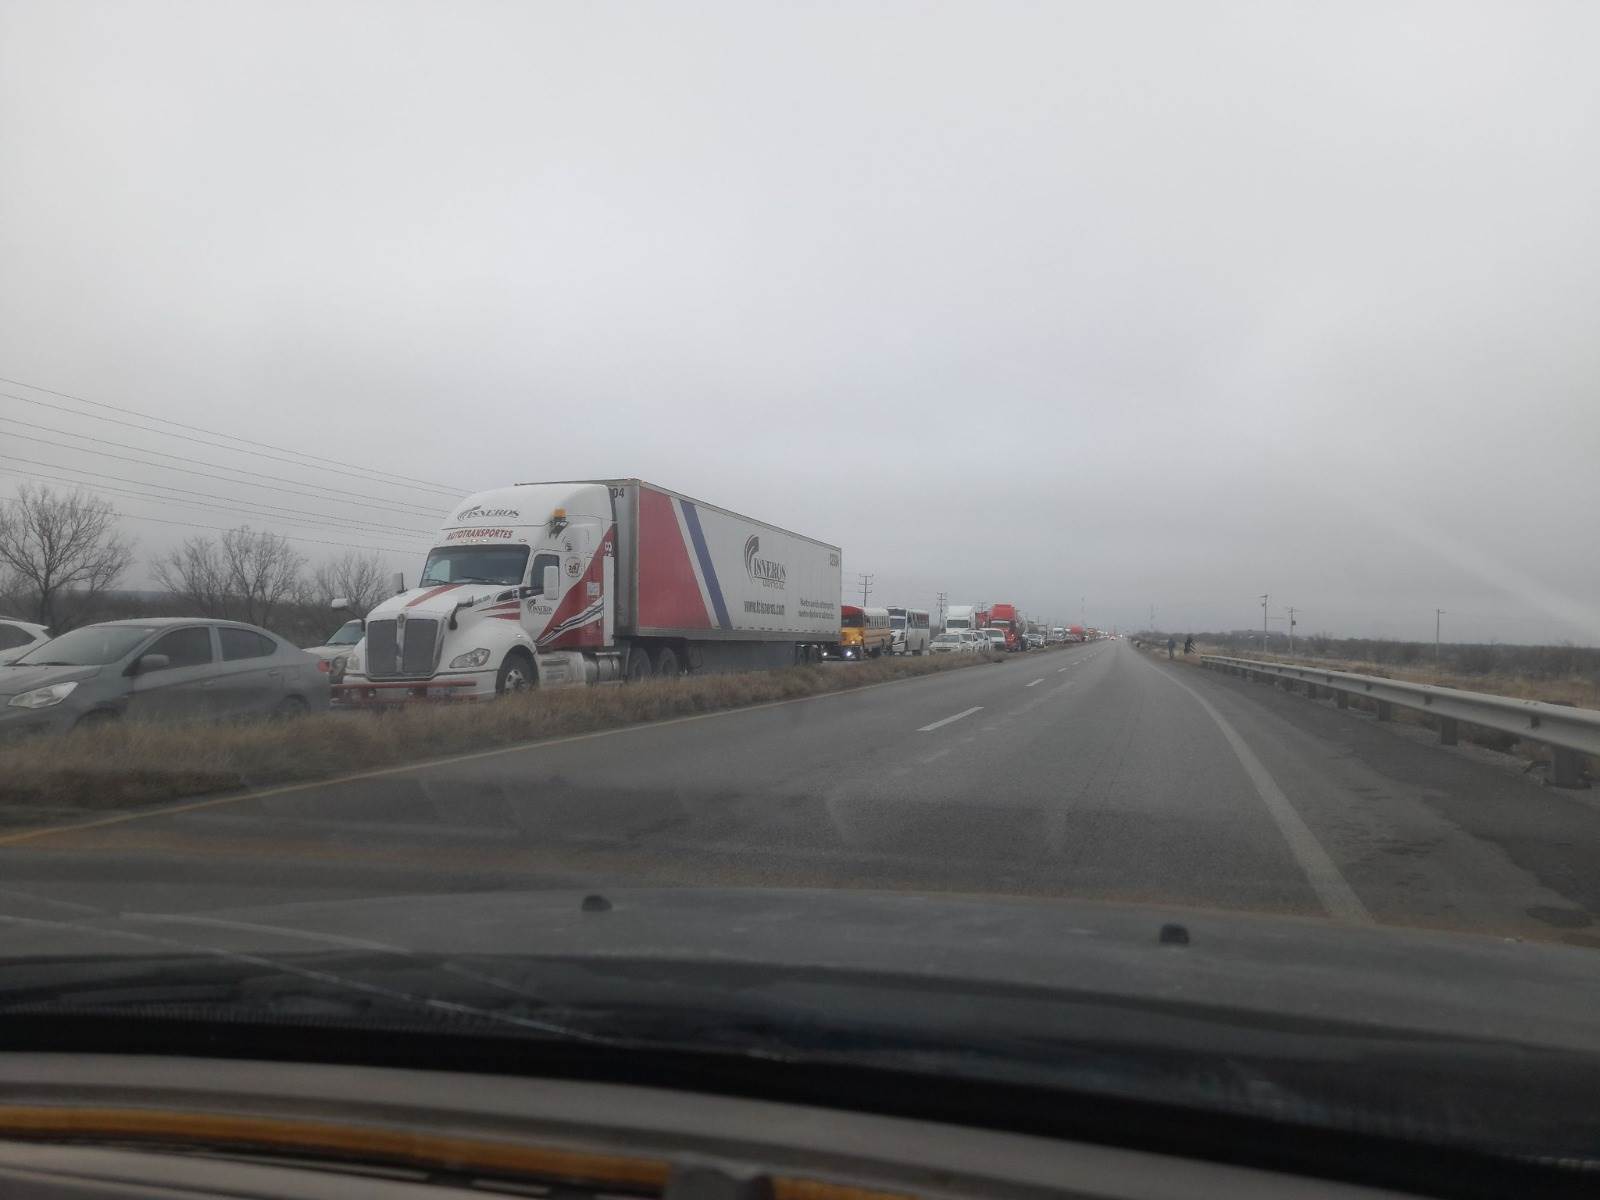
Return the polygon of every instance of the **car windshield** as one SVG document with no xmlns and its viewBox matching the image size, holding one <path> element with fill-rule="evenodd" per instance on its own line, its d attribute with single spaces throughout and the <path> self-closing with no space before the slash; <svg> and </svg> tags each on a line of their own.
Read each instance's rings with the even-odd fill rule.
<svg viewBox="0 0 1600 1200">
<path fill-rule="evenodd" d="M 97 666 L 118 662 L 158 628 L 153 626 L 96 625 L 74 630 L 37 645 L 15 661 L 14 665 L 49 665 Z"/>
<path fill-rule="evenodd" d="M 325 645 L 355 645 L 361 640 L 364 634 L 364 624 L 358 620 L 353 620 L 339 627 L 326 641 Z"/>
<path fill-rule="evenodd" d="M 523 582 L 529 554 L 527 546 L 443 546 L 430 550 L 420 581 L 421 586 L 455 583 L 482 583 L 516 585 Z"/>
<path fill-rule="evenodd" d="M 1512 1117 L 1560 1114 L 1516 1161 L 1600 1163 L 1600 0 L 787 2 L 0 2 L 0 618 L 53 630 L 38 646 L 0 635 L 0 1040 L 54 1055 L 74 1029 L 109 1055 L 152 1047 L 145 1023 L 193 1024 L 192 1057 L 244 1060 L 211 1034 L 261 1021 L 265 1057 L 355 1057 L 352 1027 L 407 1061 L 492 1036 L 561 1042 L 551 1056 L 477 1046 L 480 1067 L 629 1083 L 678 1071 L 733 1094 L 757 1076 L 807 1105 L 827 1090 L 882 1116 L 928 1091 L 880 1072 L 1017 1089 L 949 1104 L 945 1116 L 1143 1138 L 1129 1095 L 1162 1088 L 1195 1137 L 1222 1138 L 1239 1115 L 1394 1140 L 1431 1137 L 1494 1154 Z M 549 1185 L 615 1194 L 694 1190 L 642 1173 Z M 923 1192 L 971 1182 L 930 1158 Z M 0 1180 L 18 1105 L 0 1095 Z M 630 1152 L 679 1161 L 641 1132 Z"/>
</svg>

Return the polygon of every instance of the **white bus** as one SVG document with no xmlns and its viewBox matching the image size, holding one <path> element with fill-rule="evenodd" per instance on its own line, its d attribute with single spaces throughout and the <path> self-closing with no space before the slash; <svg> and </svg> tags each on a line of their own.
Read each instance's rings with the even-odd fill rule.
<svg viewBox="0 0 1600 1200">
<path fill-rule="evenodd" d="M 928 611 L 891 606 L 887 609 L 892 633 L 892 653 L 919 655 L 927 654 L 931 641 L 931 617 Z"/>
</svg>

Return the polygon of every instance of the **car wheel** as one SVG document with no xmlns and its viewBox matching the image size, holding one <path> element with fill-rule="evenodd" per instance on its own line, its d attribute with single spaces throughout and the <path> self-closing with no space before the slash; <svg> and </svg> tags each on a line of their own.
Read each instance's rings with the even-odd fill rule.
<svg viewBox="0 0 1600 1200">
<path fill-rule="evenodd" d="M 297 718 L 306 715 L 308 708 L 305 700 L 298 696 L 286 696 L 273 708 L 272 717 L 276 720 L 285 720 Z"/>
<path fill-rule="evenodd" d="M 657 649 L 653 657 L 656 675 L 667 677 L 673 677 L 679 675 L 682 671 L 677 654 L 671 646 L 663 646 Z"/>
<path fill-rule="evenodd" d="M 652 672 L 651 664 L 645 648 L 641 646 L 634 646 L 629 649 L 625 680 L 630 683 L 643 681 L 651 676 Z"/>
<path fill-rule="evenodd" d="M 536 673 L 532 661 L 524 651 L 512 651 L 503 661 L 497 674 L 495 689 L 497 695 L 530 691 L 537 685 Z"/>
</svg>

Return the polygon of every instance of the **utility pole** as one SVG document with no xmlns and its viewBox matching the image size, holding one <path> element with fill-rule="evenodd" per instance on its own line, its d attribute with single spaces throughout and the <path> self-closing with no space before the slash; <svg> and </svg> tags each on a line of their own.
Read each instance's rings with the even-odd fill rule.
<svg viewBox="0 0 1600 1200">
<path fill-rule="evenodd" d="M 945 619 L 947 604 L 947 593 L 941 590 L 937 595 L 938 619 L 938 628 L 942 631 L 945 627 Z"/>
<path fill-rule="evenodd" d="M 1436 608 L 1435 664 L 1437 671 L 1440 663 L 1440 640 L 1441 620 L 1444 610 Z"/>
<path fill-rule="evenodd" d="M 1296 608 L 1290 605 L 1287 610 L 1289 621 L 1289 654 L 1293 658 L 1294 650 L 1294 632 L 1296 624 Z"/>
<path fill-rule="evenodd" d="M 1260 595 L 1261 605 L 1263 612 L 1263 627 L 1262 652 L 1265 653 L 1267 649 L 1268 631 L 1268 603 L 1269 595 L 1264 593 Z"/>
<path fill-rule="evenodd" d="M 862 599 L 861 603 L 863 608 L 867 606 L 867 600 L 872 590 L 872 585 L 875 578 L 875 574 L 859 573 L 859 585 L 861 589 Z"/>
</svg>

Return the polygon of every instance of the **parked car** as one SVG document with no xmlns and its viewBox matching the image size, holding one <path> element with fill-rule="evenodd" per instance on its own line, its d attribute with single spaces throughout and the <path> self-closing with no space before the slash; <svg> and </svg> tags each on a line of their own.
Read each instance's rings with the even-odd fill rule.
<svg viewBox="0 0 1600 1200">
<path fill-rule="evenodd" d="M 1008 634 L 1006 629 L 990 626 L 982 629 L 978 632 L 988 640 L 989 648 L 998 654 L 1007 651 Z"/>
<path fill-rule="evenodd" d="M 37 645 L 0 673 L 0 736 L 25 731 L 64 731 L 86 723 L 122 718 L 159 722 L 224 719 L 251 716 L 290 716 L 329 708 L 330 665 L 264 629 L 236 622 L 195 618 L 162 618 L 107 622 L 79 628 Z"/>
<path fill-rule="evenodd" d="M 13 618 L 0 618 L 0 665 L 7 665 L 50 636 L 46 626 Z"/>
<path fill-rule="evenodd" d="M 362 639 L 365 631 L 364 621 L 353 619 L 344 623 L 323 643 L 302 648 L 307 652 L 329 663 L 332 682 L 337 683 L 342 679 L 349 654 Z"/>
</svg>

